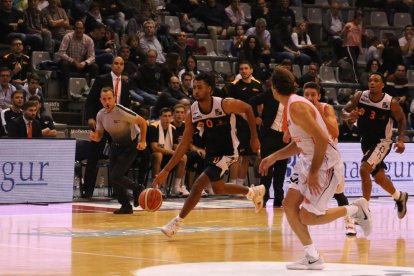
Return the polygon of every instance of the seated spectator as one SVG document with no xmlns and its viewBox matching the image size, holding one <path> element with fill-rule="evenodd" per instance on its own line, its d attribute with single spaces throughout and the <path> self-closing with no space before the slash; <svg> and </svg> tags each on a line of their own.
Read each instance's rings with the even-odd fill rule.
<svg viewBox="0 0 414 276">
<path fill-rule="evenodd" d="M 27 23 L 24 19 L 24 13 L 12 7 L 12 0 L 2 0 L 0 4 L 0 42 L 7 44 L 14 38 L 20 38 L 25 44 L 30 46 L 32 50 L 42 50 L 42 40 L 38 37 L 29 33 L 28 34 Z"/>
<path fill-rule="evenodd" d="M 313 62 L 311 63 L 310 63 L 308 71 L 306 73 L 302 74 L 300 78 L 298 78 L 297 83 L 301 89 L 302 87 L 303 89 L 304 84 L 308 82 L 314 82 L 319 85 L 320 85 L 319 67 L 319 66 L 317 63 Z M 320 87 L 321 89 L 322 92 L 322 87 Z"/>
<path fill-rule="evenodd" d="M 44 13 L 38 9 L 38 0 L 28 0 L 28 8 L 24 12 L 24 21 L 27 22 L 27 33 L 31 34 L 38 37 L 42 40 L 42 50 L 46 51 L 53 55 L 54 51 L 54 42 L 52 38 L 52 33 L 47 27 L 47 19 Z"/>
<path fill-rule="evenodd" d="M 118 0 L 117 3 L 121 10 L 126 16 L 129 20 L 126 29 L 126 34 L 135 34 L 141 31 L 141 26 L 145 27 L 145 21 L 153 21 L 157 25 L 159 24 L 158 19 L 159 12 L 158 12 L 154 0 Z"/>
<path fill-rule="evenodd" d="M 414 53 L 413 55 L 414 47 L 414 41 L 413 36 L 414 28 L 412 25 L 408 25 L 404 27 L 404 32 L 402 37 L 398 39 L 400 45 L 403 57 L 403 61 L 407 68 L 412 68 L 410 67 L 414 65 Z"/>
<path fill-rule="evenodd" d="M 22 40 L 18 38 L 12 40 L 10 47 L 11 52 L 4 55 L 1 59 L 1 67 L 7 67 L 11 70 L 12 76 L 11 82 L 17 89 L 21 89 L 27 81 L 27 75 L 30 71 L 31 62 L 30 61 L 30 57 L 23 52 L 24 48 Z"/>
<path fill-rule="evenodd" d="M 289 7 L 290 5 L 289 0 L 279 0 L 277 1 L 272 1 L 272 3 L 270 7 L 269 18 L 269 27 L 273 27 L 284 21 L 289 23 L 289 24 L 292 28 L 296 27 L 296 19 L 294 11 Z"/>
<path fill-rule="evenodd" d="M 189 56 L 193 54 L 193 50 L 187 43 L 187 35 L 186 33 L 182 31 L 177 36 L 177 40 L 168 50 L 169 53 L 172 52 L 178 53 L 180 56 L 182 61 L 186 61 L 188 57 Z"/>
<path fill-rule="evenodd" d="M 40 77 L 35 73 L 29 73 L 28 75 L 27 82 L 23 87 L 22 89 L 26 92 L 25 95 L 25 101 L 28 101 L 31 96 L 35 96 L 39 97 L 41 105 L 41 107 L 43 107 L 44 103 L 44 96 L 42 92 L 42 89 L 40 85 Z M 39 108 L 41 113 L 43 112 L 43 108 Z"/>
<path fill-rule="evenodd" d="M 29 98 L 29 101 L 33 101 L 33 102 L 37 103 L 37 109 L 36 118 L 40 123 L 41 130 L 42 134 L 42 137 L 47 137 L 52 138 L 57 136 L 57 132 L 52 118 L 50 116 L 46 115 L 42 115 L 40 111 L 42 109 L 42 105 L 38 96 L 34 95 Z"/>
<path fill-rule="evenodd" d="M 299 64 L 302 69 L 304 65 L 308 65 L 311 61 L 311 57 L 306 54 L 300 52 L 294 43 L 292 39 L 292 27 L 290 21 L 283 21 L 279 23 L 279 24 L 277 29 L 272 33 L 271 46 L 272 51 L 272 55 L 276 60 L 277 63 L 286 58 L 292 60 L 295 64 Z"/>
<path fill-rule="evenodd" d="M 250 25 L 245 15 L 241 5 L 240 0 L 231 0 L 230 3 L 225 9 L 226 14 L 230 22 L 230 25 L 234 27 L 238 25 L 246 26 Z"/>
<path fill-rule="evenodd" d="M 139 94 L 144 98 L 145 101 L 156 102 L 159 96 L 166 86 L 165 85 L 162 76 L 162 69 L 161 64 L 156 62 L 157 58 L 157 50 L 147 50 L 146 61 L 139 69 L 138 72 L 138 89 L 142 90 L 143 94 Z"/>
<path fill-rule="evenodd" d="M 176 40 L 170 32 L 170 26 L 166 24 L 161 24 L 158 29 L 156 34 L 158 39 L 161 44 L 162 48 L 164 52 L 167 52 L 176 41 Z"/>
<path fill-rule="evenodd" d="M 38 0 L 37 7 L 38 10 L 41 11 L 44 9 L 49 6 L 49 4 L 48 0 Z"/>
<path fill-rule="evenodd" d="M 21 90 L 17 90 L 12 93 L 11 97 L 12 105 L 8 108 L 2 109 L 0 113 L 0 137 L 3 137 L 8 135 L 8 133 L 7 126 L 10 121 L 18 117 L 22 116 L 22 106 L 25 100 L 24 97 L 24 92 Z"/>
<path fill-rule="evenodd" d="M 139 36 L 135 34 L 129 34 L 127 40 L 127 44 L 130 48 L 130 61 L 138 65 L 140 65 L 144 64 L 145 60 L 146 53 L 142 48 L 141 49 Z"/>
<path fill-rule="evenodd" d="M 70 13 L 71 17 L 73 20 L 73 22 L 79 21 L 79 20 L 84 22 L 87 14 L 90 9 L 90 6 L 93 2 L 89 0 L 72 0 L 71 2 Z"/>
<path fill-rule="evenodd" d="M 11 99 L 11 95 L 16 89 L 17 88 L 10 83 L 11 79 L 11 71 L 10 69 L 6 67 L 2 67 L 1 69 L 0 67 L 0 109 L 4 109 L 10 107 L 12 103 Z"/>
<path fill-rule="evenodd" d="M 262 18 L 266 20 L 266 22 L 269 22 L 269 8 L 267 3 L 266 0 L 257 0 L 256 3 L 252 4 L 251 7 L 251 22 L 254 23 L 255 23 L 257 19 Z"/>
<path fill-rule="evenodd" d="M 262 70 L 265 66 L 262 59 L 262 48 L 260 43 L 256 36 L 252 35 L 249 35 L 245 41 L 244 40 L 243 46 L 240 52 L 239 59 L 239 63 L 245 61 L 249 62 L 253 67 L 253 74 L 256 79 L 263 80 L 264 76 L 261 74 Z"/>
<path fill-rule="evenodd" d="M 193 96 L 192 82 L 193 80 L 194 79 L 192 74 L 187 72 L 183 72 L 185 73 L 181 74 L 181 84 L 182 92 L 190 99 L 191 103 L 194 101 Z"/>
<path fill-rule="evenodd" d="M 233 57 L 239 57 L 240 52 L 243 46 L 244 41 L 246 40 L 247 36 L 246 36 L 244 27 L 241 25 L 236 25 L 235 29 L 236 35 L 232 37 L 231 43 L 230 52 Z"/>
<path fill-rule="evenodd" d="M 340 124 L 339 128 L 339 132 L 338 141 L 341 142 L 360 142 L 360 138 L 357 126 L 355 121 L 349 120 L 343 120 L 342 124 Z"/>
<path fill-rule="evenodd" d="M 84 33 L 84 25 L 82 21 L 77 21 L 75 24 L 75 30 L 65 35 L 59 48 L 58 55 L 60 57 L 59 66 L 62 72 L 61 76 L 62 86 L 63 88 L 61 92 L 63 97 L 67 96 L 68 81 L 70 77 L 70 73 L 78 73 L 83 74 L 87 73 L 89 80 L 95 78 L 98 74 L 99 69 L 95 61 L 95 52 L 93 40 Z"/>
<path fill-rule="evenodd" d="M 7 126 L 8 136 L 11 138 L 29 138 L 27 139 L 36 138 L 41 138 L 42 136 L 41 128 L 40 123 L 36 118 L 37 108 L 37 102 L 28 101 L 22 105 L 23 115 L 16 118 L 8 122 Z"/>
<path fill-rule="evenodd" d="M 184 93 L 181 89 L 179 78 L 175 76 L 171 76 L 168 84 L 168 88 L 166 90 L 162 92 L 157 101 L 154 108 L 154 113 L 157 114 L 162 109 L 166 107 L 171 108 L 177 104 L 189 105 L 190 104 L 190 100 L 189 99 Z"/>
<path fill-rule="evenodd" d="M 359 81 L 361 89 L 364 90 L 368 89 L 369 79 L 369 77 L 371 74 L 379 71 L 381 65 L 379 60 L 377 59 L 373 59 L 369 62 L 368 62 L 364 71 L 360 76 L 360 81 Z"/>
<path fill-rule="evenodd" d="M 321 62 L 321 58 L 315 44 L 313 44 L 309 35 L 307 31 L 307 22 L 303 21 L 298 24 L 298 26 L 295 32 L 293 32 L 291 36 L 294 44 L 298 48 L 300 52 L 307 55 L 311 57 L 312 61 L 318 63 L 320 66 Z"/>
<path fill-rule="evenodd" d="M 408 81 L 407 76 L 407 70 L 405 64 L 399 64 L 396 69 L 394 73 L 390 74 L 386 78 L 386 84 L 384 90 L 388 94 L 397 99 L 403 110 L 407 117 L 410 110 L 410 106 L 411 100 L 409 92 Z"/>
<path fill-rule="evenodd" d="M 103 23 L 96 22 L 92 28 L 88 35 L 93 41 L 95 52 L 95 62 L 99 69 L 99 73 L 102 74 L 108 73 L 111 69 L 110 63 L 111 64 L 114 57 L 115 41 L 111 39 L 111 40 L 106 39 L 105 35 L 106 31 L 106 27 Z"/>
<path fill-rule="evenodd" d="M 60 42 L 68 31 L 70 30 L 70 25 L 68 17 L 64 9 L 60 7 L 60 0 L 49 0 L 49 5 L 44 9 L 44 13 L 46 17 L 48 24 L 48 28 L 52 34 L 52 38 Z"/>
<path fill-rule="evenodd" d="M 213 43 L 214 48 L 216 52 L 217 38 L 218 34 L 223 39 L 227 38 L 228 34 L 228 31 L 233 32 L 230 30 L 228 30 L 230 23 L 228 18 L 226 14 L 224 6 L 216 2 L 216 0 L 207 0 L 206 3 L 202 3 L 193 11 L 183 16 L 183 21 L 188 24 L 189 18 L 194 17 L 204 23 L 208 30 Z"/>
<path fill-rule="evenodd" d="M 100 9 L 101 9 L 100 4 L 96 2 L 92 2 L 89 6 L 89 9 L 86 15 L 85 22 L 85 32 L 88 33 L 92 32 L 94 27 L 95 27 L 96 23 L 104 24 Z"/>
<path fill-rule="evenodd" d="M 322 21 L 322 25 L 324 32 L 324 40 L 328 40 L 328 42 L 331 46 L 333 50 L 332 53 L 332 63 L 329 65 L 335 67 L 337 66 L 337 61 L 343 57 L 343 51 L 342 44 L 343 42 L 341 36 L 342 31 L 344 24 L 342 17 L 340 13 L 340 5 L 337 1 L 332 1 L 330 8 L 323 16 Z"/>
<path fill-rule="evenodd" d="M 187 73 L 191 74 L 192 78 L 192 80 L 196 77 L 195 76 L 199 74 L 200 72 L 197 68 L 197 60 L 195 56 L 191 55 L 189 56 L 188 57 L 186 61 L 185 59 L 185 65 L 183 69 L 179 71 L 178 76 L 181 80 L 183 74 L 186 73 Z M 193 80 L 192 82 L 191 80 L 191 86 L 190 86 L 192 89 Z"/>
<path fill-rule="evenodd" d="M 151 49 L 153 49 L 157 51 L 157 58 L 156 62 L 160 63 L 164 63 L 166 61 L 165 57 L 163 53 L 163 49 L 160 42 L 159 41 L 156 36 L 156 26 L 154 21 L 152 20 L 147 20 L 149 21 L 145 21 L 143 25 L 144 29 L 144 34 L 140 39 L 140 46 L 143 51 L 146 52 Z"/>
<path fill-rule="evenodd" d="M 389 74 L 394 73 L 398 65 L 403 63 L 402 52 L 397 38 L 394 34 L 390 33 L 385 33 L 383 36 L 383 41 L 384 48 L 382 52 L 382 61 L 381 70 L 379 71 L 383 72 L 383 73 L 385 77 Z"/>
<path fill-rule="evenodd" d="M 97 0 L 98 4 L 100 4 L 100 12 L 103 19 L 104 24 L 109 26 L 120 36 L 125 33 L 125 13 L 121 12 L 118 4 L 118 0 Z"/>
<path fill-rule="evenodd" d="M 152 177 L 155 178 L 160 171 L 161 167 L 165 166 L 173 155 L 178 144 L 178 137 L 176 133 L 175 128 L 171 123 L 172 113 L 169 108 L 164 108 L 159 111 L 159 121 L 157 121 L 148 128 L 148 142 L 152 151 L 151 158 L 152 162 Z M 186 163 L 187 159 L 185 154 L 176 167 L 175 177 L 173 187 L 173 195 L 181 195 L 181 183 L 184 176 Z"/>
<path fill-rule="evenodd" d="M 379 42 L 378 37 L 374 35 L 373 37 L 368 38 L 368 48 L 365 54 L 365 59 L 367 63 L 372 60 L 381 60 L 382 52 L 384 48 L 384 45 Z"/>
<path fill-rule="evenodd" d="M 166 61 L 162 66 L 162 76 L 165 83 L 168 83 L 171 77 L 173 76 L 177 76 L 180 71 L 182 67 L 182 62 L 181 58 L 179 54 L 174 52 L 169 52 L 166 56 Z"/>
<path fill-rule="evenodd" d="M 266 30 L 267 22 L 262 18 L 258 18 L 255 23 L 255 27 L 249 28 L 246 33 L 247 38 L 248 37 L 252 35 L 256 37 L 256 39 L 259 43 L 261 50 L 262 59 L 265 64 L 269 64 L 270 63 L 270 59 L 271 51 L 270 53 L 271 45 L 271 36 L 270 31 Z"/>
</svg>

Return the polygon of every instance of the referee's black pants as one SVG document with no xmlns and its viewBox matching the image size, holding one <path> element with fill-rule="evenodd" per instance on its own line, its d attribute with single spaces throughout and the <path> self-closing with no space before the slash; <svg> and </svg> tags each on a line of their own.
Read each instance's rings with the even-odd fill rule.
<svg viewBox="0 0 414 276">
<path fill-rule="evenodd" d="M 113 142 L 111 145 L 110 161 L 109 168 L 109 180 L 113 188 L 118 201 L 123 208 L 132 208 L 128 194 L 127 189 L 133 190 L 135 188 L 135 184 L 132 180 L 125 176 L 132 164 L 136 158 L 138 153 L 136 140 L 133 140 L 130 145 L 121 145 Z"/>
<path fill-rule="evenodd" d="M 264 198 L 265 203 L 270 197 L 269 190 L 273 181 L 274 199 L 274 206 L 282 207 L 282 202 L 284 198 L 284 192 L 283 188 L 287 165 L 287 159 L 277 161 L 272 167 L 270 167 L 267 175 L 261 177 L 261 184 L 265 185 L 266 191 Z M 279 132 L 271 129 L 265 134 L 261 137 L 261 157 L 262 159 L 268 156 L 274 152 L 288 145 L 283 142 L 283 132 Z"/>
</svg>

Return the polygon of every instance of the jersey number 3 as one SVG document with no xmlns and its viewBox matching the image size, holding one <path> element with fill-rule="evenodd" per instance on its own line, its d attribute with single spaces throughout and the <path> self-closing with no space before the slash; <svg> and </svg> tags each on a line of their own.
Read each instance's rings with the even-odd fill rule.
<svg viewBox="0 0 414 276">
<path fill-rule="evenodd" d="M 374 111 L 370 111 L 370 116 L 368 117 L 372 120 L 374 120 L 376 115 L 376 112 Z"/>
</svg>

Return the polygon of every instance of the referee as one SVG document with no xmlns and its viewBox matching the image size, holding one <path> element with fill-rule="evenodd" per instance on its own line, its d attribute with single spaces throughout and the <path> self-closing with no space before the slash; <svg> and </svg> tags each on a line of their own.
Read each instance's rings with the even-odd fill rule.
<svg viewBox="0 0 414 276">
<path fill-rule="evenodd" d="M 135 192 L 136 187 L 133 182 L 128 178 L 125 175 L 133 162 L 135 160 L 139 150 L 144 150 L 146 147 L 146 136 L 147 126 L 144 119 L 130 110 L 121 105 L 115 103 L 114 90 L 110 87 L 103 87 L 100 93 L 100 100 L 104 108 L 98 112 L 96 122 L 96 130 L 89 135 L 92 141 L 98 142 L 102 139 L 104 131 L 108 132 L 112 139 L 109 170 L 110 178 L 109 180 L 112 184 L 119 203 L 121 204 L 121 208 L 114 211 L 114 214 L 132 214 L 133 210 L 126 189 L 131 189 Z"/>
</svg>

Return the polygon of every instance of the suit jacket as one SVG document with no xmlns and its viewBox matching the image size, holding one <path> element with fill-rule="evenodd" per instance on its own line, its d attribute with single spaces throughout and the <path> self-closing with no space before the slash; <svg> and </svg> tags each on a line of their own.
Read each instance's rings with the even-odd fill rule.
<svg viewBox="0 0 414 276">
<path fill-rule="evenodd" d="M 26 123 L 23 118 L 23 116 L 14 119 L 9 122 L 8 122 L 7 126 L 8 136 L 11 138 L 27 138 L 27 132 Z M 42 136 L 40 122 L 36 119 L 32 121 L 32 137 L 35 138 L 41 138 Z"/>
<path fill-rule="evenodd" d="M 110 87 L 114 88 L 113 85 L 112 77 L 110 73 L 102 75 L 97 77 L 92 86 L 87 98 L 85 110 L 86 114 L 86 118 L 87 120 L 91 118 L 96 120 L 96 115 L 103 107 L 100 101 L 100 92 L 103 87 Z M 129 83 L 123 80 L 121 82 L 121 93 L 120 100 L 119 104 L 123 105 L 125 107 L 130 108 L 131 104 L 130 96 L 129 91 Z"/>
<path fill-rule="evenodd" d="M 260 136 L 262 137 L 267 134 L 271 131 L 271 127 L 276 117 L 280 103 L 274 99 L 272 92 L 269 90 L 264 93 L 261 93 L 251 98 L 249 102 L 252 107 L 256 117 L 258 117 L 257 106 L 263 104 L 264 104 L 263 109 L 262 116 L 263 125 L 260 130 Z"/>
</svg>

